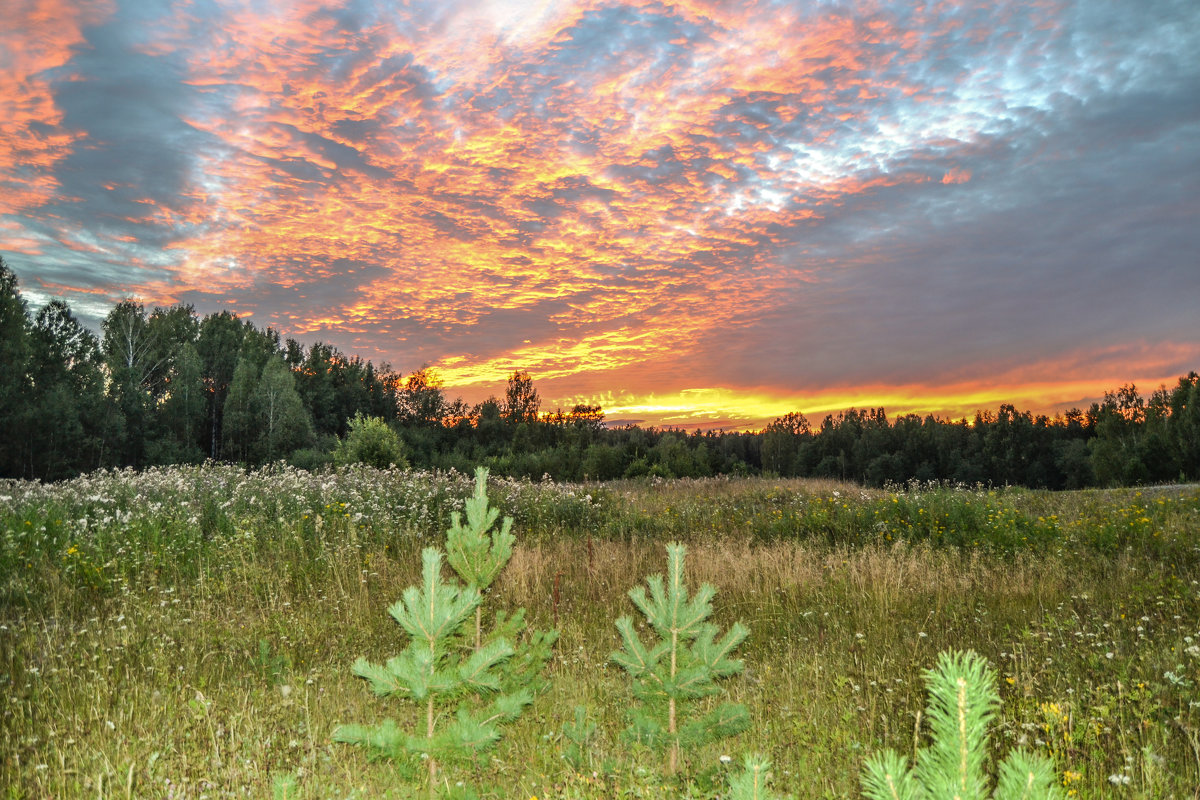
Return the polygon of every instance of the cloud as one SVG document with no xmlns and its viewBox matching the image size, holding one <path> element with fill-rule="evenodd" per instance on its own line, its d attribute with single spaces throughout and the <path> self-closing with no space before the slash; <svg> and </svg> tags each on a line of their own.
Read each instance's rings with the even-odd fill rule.
<svg viewBox="0 0 1200 800">
<path fill-rule="evenodd" d="M 1128 353 L 1131 373 L 1150 363 L 1146 350 L 1120 351 L 1121 343 L 1194 344 L 1197 161 L 1200 156 L 1200 9 L 1185 0 L 1127 7 L 1047 0 L 980 7 L 947 3 L 635 2 L 333 2 L 188 4 L 169 8 L 136 0 L 60 7 L 50 0 L 23 0 L 0 47 L 15 80 L 0 85 L 7 113 L 0 126 L 0 245 L 38 299 L 58 293 L 90 302 L 136 292 L 151 303 L 193 302 L 203 311 L 232 305 L 291 336 L 322 338 L 409 370 L 433 362 L 451 385 L 485 394 L 519 366 L 564 398 L 621 387 L 639 419 L 651 395 L 734 404 L 757 393 L 798 398 L 815 386 L 838 387 L 840 397 L 926 383 L 962 398 L 975 396 L 967 386 L 1069 353 Z M 740 418 L 713 405 L 706 419 Z"/>
</svg>

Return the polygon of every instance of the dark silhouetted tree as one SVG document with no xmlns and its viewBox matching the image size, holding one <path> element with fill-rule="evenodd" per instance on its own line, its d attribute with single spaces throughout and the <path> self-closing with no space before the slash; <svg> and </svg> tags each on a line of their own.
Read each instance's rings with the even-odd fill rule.
<svg viewBox="0 0 1200 800">
<path fill-rule="evenodd" d="M 30 371 L 32 408 L 36 410 L 36 424 L 30 426 L 30 473 L 37 478 L 52 480 L 70 477 L 82 471 L 101 466 L 106 436 L 111 434 L 112 416 L 107 413 L 102 370 L 102 359 L 97 338 L 80 324 L 63 300 L 53 300 L 37 312 L 31 331 L 32 354 Z"/>
<path fill-rule="evenodd" d="M 537 421 L 540 408 L 540 398 L 528 372 L 522 371 L 514 371 L 508 381 L 505 398 L 501 411 L 503 420 L 510 425 L 519 425 L 523 423 L 532 423 Z"/>
<path fill-rule="evenodd" d="M 27 433 L 32 421 L 31 416 L 29 365 L 31 350 L 28 333 L 29 322 L 26 303 L 19 290 L 16 276 L 0 256 L 0 420 L 5 421 L 0 426 L 0 476 L 19 477 L 24 475 L 25 455 L 28 442 Z"/>
<path fill-rule="evenodd" d="M 446 419 L 449 409 L 443 390 L 442 383 L 429 367 L 423 367 L 406 378 L 397 398 L 399 420 L 407 426 L 427 427 L 441 426 Z"/>
<path fill-rule="evenodd" d="M 159 409 L 157 435 L 148 452 L 149 461 L 160 464 L 181 463 L 197 463 L 204 460 L 203 435 L 205 429 L 208 392 L 204 384 L 203 363 L 194 344 L 184 343 L 173 359 L 172 368 L 167 380 L 167 387 Z"/>
<path fill-rule="evenodd" d="M 763 431 L 761 450 L 762 468 L 778 475 L 792 475 L 796 473 L 795 465 L 801 445 L 805 439 L 811 436 L 811 429 L 807 420 L 802 413 L 792 412 L 771 422 Z"/>
<path fill-rule="evenodd" d="M 241 344 L 248 326 L 244 324 L 233 314 L 224 311 L 205 317 L 200 324 L 196 348 L 202 364 L 202 380 L 206 395 L 206 428 L 203 437 L 207 444 L 209 458 L 218 459 L 222 457 L 224 410 L 238 361 Z"/>
<path fill-rule="evenodd" d="M 225 401 L 222 430 L 224 455 L 227 459 L 248 462 L 251 456 L 251 448 L 255 438 L 256 424 L 253 402 L 258 383 L 259 371 L 252 357 L 246 356 L 238 359 Z"/>
</svg>

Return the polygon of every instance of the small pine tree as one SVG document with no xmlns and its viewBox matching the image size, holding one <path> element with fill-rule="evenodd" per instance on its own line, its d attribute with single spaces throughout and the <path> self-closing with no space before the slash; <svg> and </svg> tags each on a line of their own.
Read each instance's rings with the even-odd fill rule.
<svg viewBox="0 0 1200 800">
<path fill-rule="evenodd" d="M 740 704 L 725 703 L 685 723 L 694 700 L 721 692 L 716 680 L 739 673 L 743 667 L 742 661 L 727 657 L 748 636 L 748 630 L 738 621 L 718 642 L 719 628 L 706 621 L 712 612 L 711 602 L 716 589 L 705 583 L 690 601 L 683 572 L 686 547 L 676 542 L 667 546 L 668 570 L 665 583 L 662 574 L 647 577 L 648 597 L 644 587 L 634 587 L 628 595 L 661 639 L 649 648 L 640 640 L 631 617 L 623 616 L 615 622 L 625 647 L 609 657 L 629 672 L 633 682 L 634 694 L 645 706 L 635 714 L 629 735 L 652 746 L 665 747 L 668 753 L 667 774 L 677 772 L 681 748 L 702 745 L 744 730 L 749 724 L 748 710 Z"/>
<path fill-rule="evenodd" d="M 490 531 L 499 516 L 499 509 L 490 508 L 486 492 L 487 468 L 479 467 L 476 471 L 476 483 L 473 495 L 465 504 L 467 524 L 463 526 L 461 515 L 457 510 L 451 513 L 452 526 L 447 532 L 447 561 L 464 582 L 481 593 L 485 593 L 511 558 L 515 537 L 510 531 L 513 521 L 511 517 L 504 517 L 499 531 Z M 476 610 L 475 625 L 475 648 L 481 647 L 482 629 L 481 606 Z"/>
<path fill-rule="evenodd" d="M 391 718 L 378 725 L 342 725 L 333 732 L 334 740 L 365 745 L 386 757 L 397 759 L 416 756 L 427 759 L 429 795 L 434 795 L 440 763 L 448 760 L 466 762 L 477 758 L 500 738 L 500 726 L 515 719 L 546 685 L 542 673 L 558 633 L 554 631 L 525 634 L 524 608 L 510 615 L 498 611 L 494 628 L 482 632 L 480 612 L 483 594 L 512 556 L 511 518 L 505 518 L 499 532 L 488 533 L 499 512 L 489 508 L 486 493 L 487 470 L 478 470 L 475 495 L 467 503 L 467 526 L 463 526 L 457 511 L 447 532 L 448 560 L 467 585 L 442 581 L 442 552 L 434 547 L 423 550 L 423 578 L 421 587 L 409 587 L 388 611 L 412 639 L 403 653 L 378 666 L 359 657 L 351 670 L 368 681 L 376 695 L 405 697 L 425 706 L 424 731 L 410 736 Z M 446 723 L 444 711 L 453 706 L 456 715 Z"/>
<path fill-rule="evenodd" d="M 516 537 L 511 532 L 513 520 L 509 515 L 501 519 L 499 530 L 491 530 L 499 517 L 499 510 L 490 507 L 486 492 L 488 469 L 480 466 L 476 471 L 476 482 L 473 496 L 465 502 L 466 522 L 464 526 L 460 512 L 451 512 L 452 525 L 447 531 L 447 561 L 465 584 L 486 595 L 499 574 L 510 561 Z M 484 631 L 482 618 L 483 606 L 482 601 L 475 611 L 473 647 L 477 650 L 493 640 L 501 638 L 513 643 L 515 652 L 503 665 L 502 689 L 508 694 L 526 690 L 531 698 L 549 688 L 543 673 L 558 635 L 556 630 L 526 632 L 525 609 L 519 609 L 510 615 L 498 610 L 490 631 Z"/>
<path fill-rule="evenodd" d="M 467 760 L 499 739 L 498 723 L 516 718 L 529 701 L 527 696 L 501 695 L 498 665 L 513 655 L 513 648 L 505 639 L 498 639 L 467 655 L 451 646 L 481 600 L 477 590 L 441 580 L 442 553 L 434 547 L 423 550 L 423 586 L 406 588 L 401 599 L 387 610 L 412 638 L 404 652 L 379 666 L 361 657 L 352 666 L 353 673 L 367 680 L 376 696 L 409 698 L 425 707 L 425 729 L 416 736 L 403 732 L 394 720 L 388 719 L 376 726 L 340 725 L 333 733 L 334 740 L 366 745 L 389 757 L 418 756 L 427 759 L 429 795 L 434 796 L 439 763 L 444 760 Z M 484 709 L 473 709 L 463 697 L 495 695 L 492 703 Z M 439 729 L 438 723 L 443 717 L 440 707 L 459 701 L 455 717 Z"/>
<path fill-rule="evenodd" d="M 917 753 L 915 769 L 910 769 L 906 758 L 889 749 L 865 763 L 862 783 L 865 794 L 872 800 L 940 800 L 945 797 L 960 800 L 985 800 L 988 796 L 988 780 L 984 771 L 988 750 L 988 727 L 994 718 L 999 704 L 995 675 L 982 657 L 973 652 L 960 653 L 951 651 L 940 654 L 936 668 L 926 671 L 925 678 L 930 697 L 927 711 L 931 732 L 931 744 Z M 1058 800 L 1064 795 L 1056 783 L 1052 764 L 1044 758 L 1022 751 L 1013 751 L 1001 762 L 993 800 Z"/>
<path fill-rule="evenodd" d="M 572 722 L 565 723 L 562 727 L 562 735 L 566 743 L 562 752 L 564 760 L 576 771 L 583 771 L 587 765 L 597 725 L 588 720 L 586 707 L 576 705 L 574 709 L 574 718 Z"/>
<path fill-rule="evenodd" d="M 728 796 L 729 800 L 780 800 L 779 796 L 770 791 L 768 787 L 771 780 L 771 762 L 765 757 L 755 754 L 749 754 L 745 757 L 743 768 L 739 774 L 732 776 L 729 783 L 730 789 Z"/>
</svg>

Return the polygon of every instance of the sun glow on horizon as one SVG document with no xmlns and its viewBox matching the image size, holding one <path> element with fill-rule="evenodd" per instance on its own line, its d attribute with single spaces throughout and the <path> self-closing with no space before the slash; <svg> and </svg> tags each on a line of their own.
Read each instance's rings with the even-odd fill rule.
<svg viewBox="0 0 1200 800">
<path fill-rule="evenodd" d="M 995 412 L 1003 405 L 1012 405 L 1019 411 L 1053 418 L 1072 408 L 1086 412 L 1091 403 L 1100 401 L 1105 391 L 1116 391 L 1118 384 L 1104 385 L 1090 379 L 1011 386 L 976 386 L 964 385 L 939 387 L 905 386 L 849 387 L 805 395 L 770 392 L 755 392 L 719 387 L 687 389 L 671 393 L 632 394 L 626 393 L 570 397 L 549 402 L 549 407 L 569 409 L 577 404 L 600 405 L 610 424 L 626 422 L 649 426 L 707 430 L 758 431 L 774 420 L 794 412 L 802 413 L 815 428 L 825 418 L 853 408 L 864 410 L 883 408 L 890 419 L 913 414 L 923 417 L 932 415 L 944 420 L 970 422 L 978 412 Z M 1136 384 L 1144 397 L 1163 385 L 1170 387 L 1181 375 L 1167 375 L 1120 382 Z"/>
</svg>

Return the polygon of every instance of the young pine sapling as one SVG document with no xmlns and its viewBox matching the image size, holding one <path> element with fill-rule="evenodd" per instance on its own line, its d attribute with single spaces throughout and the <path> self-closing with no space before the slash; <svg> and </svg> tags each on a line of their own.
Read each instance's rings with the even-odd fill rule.
<svg viewBox="0 0 1200 800">
<path fill-rule="evenodd" d="M 492 530 L 499 517 L 499 510 L 489 506 L 487 495 L 488 469 L 479 466 L 476 470 L 474 494 L 465 503 L 466 525 L 458 511 L 451 513 L 451 526 L 446 533 L 447 562 L 466 585 L 486 596 L 495 580 L 511 559 L 516 536 L 511 533 L 513 518 L 506 516 L 500 520 L 499 529 Z M 522 607 L 511 615 L 497 611 L 494 626 L 487 632 L 483 626 L 483 602 L 475 610 L 472 646 L 477 650 L 495 639 L 504 639 L 514 644 L 514 655 L 502 665 L 502 690 L 508 692 L 527 691 L 531 698 L 549 688 L 543 673 L 558 634 L 555 630 L 526 632 L 525 611 Z"/>
<path fill-rule="evenodd" d="M 485 593 L 511 558 L 515 537 L 510 531 L 513 519 L 505 516 L 499 530 L 490 531 L 499 516 L 499 510 L 489 507 L 486 491 L 487 469 L 479 466 L 476 471 L 475 493 L 465 503 L 466 525 L 462 524 L 462 515 L 457 510 L 451 513 L 452 526 L 447 530 L 447 562 L 467 585 L 481 593 Z M 477 650 L 482 645 L 482 606 L 476 608 L 474 645 Z"/>
<path fill-rule="evenodd" d="M 424 707 L 424 729 L 414 735 L 404 732 L 392 718 L 377 725 L 341 725 L 333 733 L 334 740 L 365 745 L 388 757 L 418 756 L 427 759 L 429 797 L 433 797 L 437 783 L 439 764 L 445 760 L 468 760 L 478 751 L 491 746 L 499 737 L 498 723 L 516 718 L 529 701 L 528 695 L 499 695 L 500 681 L 496 666 L 513 655 L 513 647 L 503 638 L 467 655 L 452 647 L 462 626 L 470 619 L 481 599 L 475 589 L 441 581 L 442 553 L 434 547 L 423 550 L 423 578 L 421 587 L 410 586 L 388 612 L 412 638 L 404 652 L 379 666 L 361 657 L 352 665 L 352 672 L 368 681 L 376 696 L 408 698 Z M 492 703 L 482 709 L 473 709 L 463 698 L 470 695 L 478 697 L 495 695 Z M 439 727 L 444 705 L 457 704 L 455 718 Z"/>
<path fill-rule="evenodd" d="M 940 654 L 936 668 L 925 672 L 925 679 L 930 696 L 927 711 L 931 732 L 931 743 L 916 754 L 915 768 L 910 769 L 906 758 L 889 749 L 865 763 L 862 781 L 864 792 L 870 800 L 940 800 L 945 797 L 966 800 L 987 800 L 988 780 L 984 768 L 988 750 L 988 727 L 994 718 L 999 704 L 995 675 L 982 657 L 973 652 L 959 653 L 951 651 Z M 1047 759 L 1024 751 L 1013 751 L 999 764 L 997 785 L 990 797 L 994 800 L 1058 800 L 1064 796 L 1056 782 L 1053 766 Z"/>
<path fill-rule="evenodd" d="M 728 800 L 780 800 L 779 796 L 770 791 L 769 786 L 771 779 L 771 762 L 765 757 L 755 754 L 748 754 L 744 760 L 742 771 L 730 778 Z"/>
<path fill-rule="evenodd" d="M 487 507 L 485 470 L 478 471 L 475 496 L 468 503 L 468 526 L 464 529 L 456 512 L 448 537 L 452 564 L 468 585 L 442 580 L 442 551 L 427 547 L 422 553 L 422 586 L 410 586 L 388 611 L 411 638 L 405 651 L 380 666 L 360 657 L 351 670 L 368 681 L 377 696 L 407 698 L 423 707 L 423 729 L 408 734 L 391 718 L 377 725 L 341 725 L 333 733 L 334 740 L 364 745 L 392 759 L 423 758 L 426 762 L 429 797 L 435 796 L 440 765 L 447 761 L 472 762 L 500 738 L 500 725 L 516 719 L 544 684 L 541 674 L 557 632 L 538 632 L 519 642 L 524 629 L 524 608 L 510 616 L 499 614 L 496 629 L 483 633 L 481 613 L 482 594 L 511 557 L 511 518 L 505 518 L 501 532 L 487 534 L 498 513 Z"/>
<path fill-rule="evenodd" d="M 740 704 L 724 703 L 689 720 L 695 700 L 721 692 L 716 680 L 739 673 L 744 668 L 741 661 L 728 656 L 745 638 L 749 631 L 737 621 L 718 642 L 719 629 L 707 620 L 712 612 L 711 602 L 716 589 L 704 583 L 691 600 L 684 579 L 685 545 L 674 543 L 667 546 L 668 576 L 654 575 L 646 579 L 646 587 L 636 587 L 629 592 L 630 599 L 643 614 L 660 640 L 647 646 L 640 640 L 631 617 L 623 616 L 615 622 L 625 646 L 610 658 L 628 671 L 632 679 L 634 694 L 643 704 L 643 709 L 635 712 L 629 733 L 636 739 L 667 750 L 667 773 L 674 774 L 678 769 L 681 748 L 699 746 L 742 731 L 749 725 L 748 711 Z"/>
</svg>

